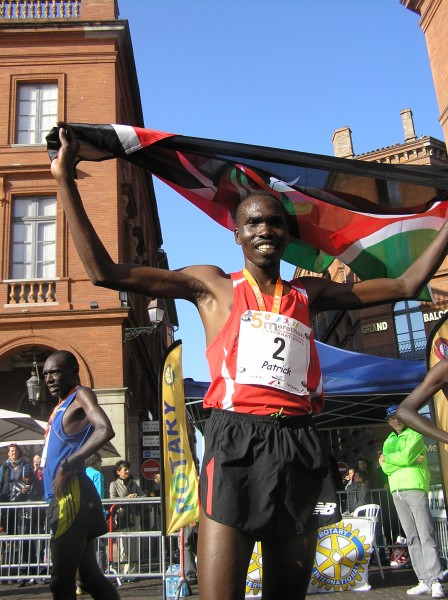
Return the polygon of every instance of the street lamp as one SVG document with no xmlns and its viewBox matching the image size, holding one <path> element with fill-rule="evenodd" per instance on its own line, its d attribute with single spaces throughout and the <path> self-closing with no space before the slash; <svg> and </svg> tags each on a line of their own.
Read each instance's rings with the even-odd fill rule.
<svg viewBox="0 0 448 600">
<path fill-rule="evenodd" d="M 31 372 L 31 376 L 26 382 L 28 394 L 29 401 L 34 405 L 35 405 L 39 402 L 41 393 L 41 389 L 39 375 L 38 367 L 36 361 L 33 361 L 33 367 Z"/>
<path fill-rule="evenodd" d="M 142 334 L 151 334 L 155 332 L 163 321 L 166 310 L 164 301 L 157 299 L 150 301 L 148 308 L 148 313 L 150 325 L 145 327 L 126 328 L 124 333 L 125 341 L 133 339 Z"/>
</svg>

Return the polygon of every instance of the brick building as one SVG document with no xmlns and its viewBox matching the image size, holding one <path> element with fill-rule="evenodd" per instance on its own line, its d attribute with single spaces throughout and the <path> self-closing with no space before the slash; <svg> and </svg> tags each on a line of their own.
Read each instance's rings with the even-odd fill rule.
<svg viewBox="0 0 448 600">
<path fill-rule="evenodd" d="M 388 358 L 398 358 L 410 360 L 425 359 L 427 337 L 439 319 L 448 309 L 448 259 L 445 260 L 430 283 L 434 302 L 409 301 L 383 305 L 360 310 L 342 311 L 329 311 L 320 314 L 313 320 L 313 330 L 316 338 L 330 345 L 347 350 Z M 333 136 L 334 153 L 337 157 L 393 164 L 431 165 L 438 166 L 448 165 L 447 149 L 444 142 L 429 136 L 416 134 L 412 111 L 408 107 L 400 112 L 403 128 L 403 142 L 357 155 L 354 150 L 351 129 L 347 126 L 335 130 Z M 379 409 L 378 419 L 365 419 L 356 426 L 344 427 L 343 419 L 333 428 L 329 427 L 326 433 L 329 446 L 337 459 L 349 465 L 356 464 L 356 456 L 365 455 L 375 464 L 377 450 L 381 449 L 384 440 L 390 432 L 389 426 L 382 421 L 384 411 Z M 348 267 L 336 259 L 323 276 L 339 282 L 356 281 L 356 277 Z M 432 475 L 432 483 L 437 483 L 439 476 L 437 453 L 435 444 L 428 444 L 428 459 Z M 398 395 L 370 400 L 374 405 L 383 406 L 400 402 L 403 396 Z M 414 204 L 424 203 L 432 198 L 422 196 Z"/>
<path fill-rule="evenodd" d="M 448 261 L 446 260 L 431 282 L 434 303 L 402 303 L 346 313 L 328 313 L 315 323 L 317 337 L 330 344 L 348 349 L 387 357 L 422 358 L 427 337 L 436 322 L 448 308 Z M 358 155 L 354 153 L 350 128 L 346 127 L 335 130 L 333 138 L 335 156 L 396 164 L 448 165 L 446 148 L 448 140 L 448 72 L 446 68 L 446 58 L 448 54 L 448 2 L 444 0 L 399 0 L 404 7 L 420 16 L 418 23 L 425 37 L 439 110 L 439 121 L 443 130 L 445 142 L 424 135 L 416 136 L 412 112 L 409 108 L 401 111 L 404 136 L 404 142 Z M 354 277 L 342 263 L 333 264 L 328 276 L 340 281 Z"/>
<path fill-rule="evenodd" d="M 314 333 L 318 339 L 336 347 L 391 358 L 424 359 L 427 336 L 441 316 L 448 310 L 448 260 L 446 259 L 431 282 L 434 302 L 403 302 L 357 311 L 330 311 L 319 316 L 314 323 Z M 418 24 L 425 36 L 439 110 L 439 119 L 444 135 L 444 142 L 425 135 L 416 136 L 412 112 L 409 108 L 401 111 L 404 136 L 403 142 L 358 155 L 354 152 L 350 127 L 338 128 L 333 135 L 334 154 L 339 157 L 396 164 L 447 165 L 448 121 L 448 72 L 446 68 L 446 58 L 448 54 L 448 2 L 444 0 L 399 0 L 403 6 L 421 16 Z M 358 455 L 363 454 L 375 462 L 376 453 L 390 430 L 388 426 L 378 424 L 374 426 L 328 430 L 327 435 L 331 450 L 339 460 L 353 464 Z M 344 265 L 336 260 L 324 276 L 339 281 L 354 281 L 355 275 Z M 438 481 L 438 463 L 435 444 L 427 443 L 428 459 L 433 476 L 432 484 Z M 423 202 L 431 198 L 421 198 Z M 390 403 L 400 400 L 393 399 Z"/>
<path fill-rule="evenodd" d="M 435 323 L 448 308 L 448 261 L 446 260 L 431 282 L 434 303 L 402 303 L 344 313 L 333 311 L 321 316 L 315 323 L 315 332 L 318 339 L 335 346 L 386 357 L 422 358 L 427 337 Z M 446 146 L 448 139 L 448 72 L 446 68 L 446 58 L 448 54 L 448 2 L 444 0 L 399 0 L 404 7 L 420 16 L 418 23 L 425 37 L 439 110 L 439 118 L 444 134 L 445 142 L 424 135 L 416 136 L 412 112 L 409 108 L 401 111 L 404 136 L 404 142 L 358 155 L 354 154 L 352 133 L 349 127 L 338 128 L 333 135 L 334 154 L 339 157 L 396 164 L 448 165 Z M 355 277 L 342 263 L 335 262 L 326 275 L 338 281 L 347 281 Z M 421 198 L 423 202 L 431 198 Z"/>
<path fill-rule="evenodd" d="M 444 0 L 400 0 L 401 4 L 407 9 L 414 12 L 420 16 L 418 23 L 425 37 L 439 111 L 439 121 L 442 127 L 445 141 L 448 143 L 448 72 L 446 68 L 448 45 L 448 3 Z"/>
<path fill-rule="evenodd" d="M 121 457 L 130 459 L 137 474 L 141 461 L 140 422 L 151 414 L 157 418 L 158 368 L 162 354 L 170 342 L 177 319 L 174 302 L 168 303 L 164 322 L 155 332 L 124 343 L 125 329 L 149 324 L 147 306 L 151 299 L 94 287 L 87 278 L 69 233 L 50 168 L 44 137 L 57 121 L 96 123 L 118 123 L 144 126 L 139 90 L 128 23 L 119 19 L 117 0 L 90 0 L 20 1 L 10 0 L 0 4 L 0 142 L 0 408 L 30 413 L 43 420 L 48 416 L 53 404 L 42 385 L 39 403 L 34 406 L 28 401 L 26 385 L 35 361 L 40 371 L 46 357 L 56 349 L 69 349 L 78 358 L 82 383 L 95 389 L 101 403 L 111 418 L 116 432 L 113 443 Z M 80 163 L 78 170 L 78 186 L 93 224 L 114 260 L 168 267 L 167 257 L 161 249 L 162 238 L 151 177 L 142 170 L 122 161 L 112 160 L 99 163 Z"/>
<path fill-rule="evenodd" d="M 314 331 L 318 340 L 340 348 L 391 358 L 420 359 L 424 357 L 427 337 L 435 323 L 448 308 L 448 259 L 443 264 L 431 283 L 434 302 L 403 302 L 360 310 L 346 311 L 329 311 L 318 316 L 314 322 Z M 448 165 L 447 149 L 444 142 L 425 135 L 417 136 L 414 126 L 413 115 L 411 109 L 402 109 L 401 114 L 404 136 L 403 142 L 358 155 L 355 154 L 352 141 L 352 133 L 349 127 L 343 127 L 336 130 L 333 135 L 334 152 L 337 157 L 393 164 L 432 165 L 439 166 Z M 347 266 L 336 259 L 324 276 L 336 281 L 355 281 L 356 277 Z M 415 204 L 424 203 L 432 198 L 423 196 L 418 199 L 413 199 Z"/>
</svg>

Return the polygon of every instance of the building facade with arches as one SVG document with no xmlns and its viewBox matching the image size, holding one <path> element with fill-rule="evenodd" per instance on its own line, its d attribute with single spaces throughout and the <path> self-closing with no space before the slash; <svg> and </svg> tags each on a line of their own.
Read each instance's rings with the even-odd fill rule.
<svg viewBox="0 0 448 600">
<path fill-rule="evenodd" d="M 158 371 L 162 356 L 172 340 L 177 318 L 174 302 L 164 303 L 165 317 L 151 335 L 141 335 L 131 340 L 125 339 L 126 330 L 149 326 L 148 305 L 153 299 L 95 287 L 90 283 L 71 238 L 60 202 L 56 183 L 51 175 L 45 137 L 57 121 L 93 123 L 121 123 L 144 127 L 138 83 L 128 22 L 119 18 L 117 0 L 59 0 L 51 1 L 2 2 L 0 10 L 0 83 L 3 90 L 0 102 L 0 406 L 4 409 L 28 413 L 42 421 L 48 417 L 55 403 L 41 383 L 38 403 L 31 404 L 28 399 L 26 383 L 36 365 L 41 379 L 44 360 L 54 351 L 62 349 L 72 351 L 80 363 L 80 383 L 93 388 L 112 422 L 116 433 L 113 443 L 120 457 L 129 460 L 138 474 L 142 459 L 142 422 L 158 416 Z M 151 177 L 141 169 L 116 159 L 99 163 L 85 162 L 77 166 L 77 183 L 91 219 L 113 260 L 168 268 L 168 258 L 161 248 L 162 237 Z"/>
</svg>

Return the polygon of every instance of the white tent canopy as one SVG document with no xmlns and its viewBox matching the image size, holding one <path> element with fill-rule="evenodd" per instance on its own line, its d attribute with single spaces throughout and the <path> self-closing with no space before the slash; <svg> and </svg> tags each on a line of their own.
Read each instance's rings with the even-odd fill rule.
<svg viewBox="0 0 448 600">
<path fill-rule="evenodd" d="M 20 442 L 24 440 L 28 441 L 32 444 L 37 443 L 42 440 L 45 432 L 46 423 L 35 419 L 28 414 L 0 409 L 0 442 Z"/>
<path fill-rule="evenodd" d="M 46 422 L 35 419 L 28 414 L 0 409 L 0 448 L 6 447 L 13 442 L 21 446 L 41 446 L 44 442 L 44 435 L 46 428 Z M 110 441 L 100 450 L 100 454 L 104 457 L 112 457 L 119 456 L 118 452 Z"/>
</svg>

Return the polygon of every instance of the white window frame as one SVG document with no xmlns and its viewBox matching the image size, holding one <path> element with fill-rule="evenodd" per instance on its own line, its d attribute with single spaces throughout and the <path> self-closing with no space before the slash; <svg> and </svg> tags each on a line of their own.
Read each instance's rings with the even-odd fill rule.
<svg viewBox="0 0 448 600">
<path fill-rule="evenodd" d="M 51 128 L 56 125 L 58 114 L 58 82 L 52 82 L 33 81 L 29 82 L 19 82 L 17 86 L 17 98 L 15 143 L 24 145 L 39 144 L 45 144 L 45 137 Z M 25 96 L 27 91 L 31 92 L 28 98 Z"/>
<path fill-rule="evenodd" d="M 11 275 L 11 280 L 18 280 L 25 281 L 37 279 L 51 280 L 56 279 L 56 247 L 57 213 L 57 201 L 55 196 L 27 196 L 13 199 L 13 209 L 11 223 L 10 273 Z M 19 223 L 23 224 L 31 228 L 31 234 L 28 241 L 21 242 L 14 241 L 14 225 Z M 21 262 L 17 260 L 17 252 L 15 252 L 15 246 L 20 245 L 30 244 L 29 262 Z M 27 201 L 31 201 L 31 208 L 30 213 L 25 216 L 15 216 L 14 213 L 17 201 Z M 49 224 L 54 226 L 54 238 L 49 240 L 39 240 L 39 231 L 41 227 Z M 44 200 L 53 200 L 54 212 L 49 215 L 39 215 L 39 203 Z M 40 255 L 40 249 L 48 244 L 52 244 L 54 248 L 53 255 L 53 260 L 44 260 L 45 251 Z M 15 269 L 15 265 L 24 265 L 28 265 L 25 269 L 25 276 L 20 276 Z M 43 271 L 48 269 L 48 265 L 53 265 L 52 274 L 43 275 Z M 22 250 L 21 254 L 26 256 L 26 252 Z"/>
<path fill-rule="evenodd" d="M 402 301 L 395 303 L 393 310 L 396 338 L 399 357 L 413 355 L 424 352 L 426 345 L 426 334 L 420 302 L 412 300 L 410 301 Z M 407 344 L 409 349 L 405 348 Z"/>
</svg>

